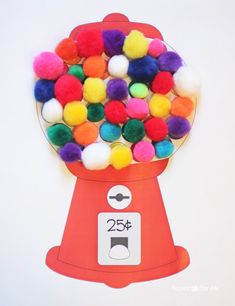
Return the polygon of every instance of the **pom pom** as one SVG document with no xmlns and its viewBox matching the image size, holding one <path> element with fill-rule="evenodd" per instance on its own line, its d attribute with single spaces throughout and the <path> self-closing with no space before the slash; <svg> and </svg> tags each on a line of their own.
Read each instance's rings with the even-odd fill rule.
<svg viewBox="0 0 235 306">
<path fill-rule="evenodd" d="M 162 140 L 166 137 L 168 133 L 168 129 L 167 125 L 163 119 L 159 118 L 151 118 L 151 119 L 146 120 L 144 125 L 146 133 L 149 138 L 154 141 L 158 141 Z"/>
<path fill-rule="evenodd" d="M 126 122 L 127 118 L 126 107 L 124 103 L 120 101 L 116 100 L 114 100 L 109 102 L 105 105 L 104 112 L 106 117 L 108 121 L 115 124 L 122 123 Z"/>
<path fill-rule="evenodd" d="M 82 98 L 82 85 L 80 81 L 75 77 L 72 75 L 63 75 L 56 81 L 55 86 L 55 95 L 58 100 L 63 106 L 68 102 L 74 101 L 83 99 Z"/>
<path fill-rule="evenodd" d="M 34 59 L 33 68 L 36 75 L 40 78 L 49 80 L 53 80 L 57 79 L 60 75 L 62 75 L 64 69 L 64 65 L 63 61 L 57 54 L 50 52 L 42 52 Z"/>
<path fill-rule="evenodd" d="M 193 101 L 188 98 L 178 97 L 176 97 L 172 102 L 171 110 L 171 114 L 177 116 L 183 117 L 187 117 L 190 116 L 194 109 L 194 105 Z"/>
<path fill-rule="evenodd" d="M 194 72 L 193 70 L 186 66 L 182 66 L 174 75 L 175 90 L 177 94 L 183 97 L 192 97 L 197 96 L 200 90 L 200 81 L 198 77 Z"/>
<path fill-rule="evenodd" d="M 80 59 L 78 56 L 78 53 L 77 46 L 74 40 L 70 38 L 65 38 L 58 44 L 55 50 L 55 51 L 59 57 L 60 57 L 68 64 L 72 65 L 78 63 Z"/>
<path fill-rule="evenodd" d="M 122 50 L 125 38 L 125 36 L 121 31 L 117 30 L 105 30 L 107 31 L 103 31 L 103 35 L 105 52 L 108 56 L 112 56 L 122 54 Z"/>
<path fill-rule="evenodd" d="M 105 141 L 110 142 L 114 141 L 120 138 L 121 134 L 121 127 L 118 125 L 110 123 L 107 121 L 105 121 L 100 127 L 100 134 L 101 138 Z"/>
<path fill-rule="evenodd" d="M 51 123 L 55 123 L 61 121 L 63 118 L 63 108 L 61 104 L 54 98 L 53 98 L 43 105 L 42 114 L 43 119 L 48 122 Z"/>
<path fill-rule="evenodd" d="M 71 141 L 72 139 L 72 133 L 71 129 L 67 126 L 59 123 L 51 126 L 47 128 L 47 134 L 49 139 L 54 145 L 58 146 L 62 146 Z"/>
<path fill-rule="evenodd" d="M 155 155 L 155 150 L 153 145 L 148 141 L 143 140 L 137 143 L 133 146 L 133 155 L 135 160 L 139 162 L 150 162 L 153 158 Z"/>
<path fill-rule="evenodd" d="M 149 90 L 147 85 L 143 83 L 139 83 L 133 82 L 129 85 L 129 92 L 132 97 L 137 98 L 143 99 L 147 97 L 149 94 Z"/>
<path fill-rule="evenodd" d="M 44 80 L 41 79 L 37 81 L 35 85 L 34 92 L 35 99 L 40 102 L 44 102 L 43 103 L 48 101 L 54 97 L 54 81 Z"/>
<path fill-rule="evenodd" d="M 152 40 L 149 45 L 148 50 L 148 54 L 153 57 L 159 57 L 162 53 L 166 51 L 166 48 L 162 40 L 161 40 L 157 38 L 156 38 Z"/>
<path fill-rule="evenodd" d="M 91 103 L 98 103 L 104 101 L 106 97 L 106 86 L 103 80 L 99 78 L 87 78 L 84 83 L 83 92 L 85 100 Z"/>
<path fill-rule="evenodd" d="M 123 137 L 128 141 L 132 143 L 135 143 L 141 140 L 145 136 L 145 132 L 144 125 L 140 120 L 134 119 L 129 119 L 123 127 Z"/>
<path fill-rule="evenodd" d="M 171 107 L 171 102 L 169 98 L 163 95 L 159 94 L 154 94 L 151 98 L 149 102 L 149 104 L 150 114 L 155 117 L 164 117 L 168 115 L 170 111 Z"/>
<path fill-rule="evenodd" d="M 95 143 L 88 145 L 82 152 L 82 160 L 83 164 L 87 169 L 92 170 L 100 170 L 106 168 L 110 163 L 110 156 L 111 150 L 107 144 L 103 143 Z"/>
<path fill-rule="evenodd" d="M 84 105 L 79 101 L 75 101 L 66 104 L 64 110 L 64 119 L 65 123 L 71 126 L 74 126 L 79 125 L 86 121 L 87 117 L 87 109 L 85 105 Z"/>
<path fill-rule="evenodd" d="M 160 70 L 164 71 L 175 72 L 182 66 L 182 60 L 178 54 L 172 51 L 168 51 L 163 53 L 162 53 L 158 59 L 159 66 Z"/>
<path fill-rule="evenodd" d="M 165 94 L 166 94 L 172 89 L 174 84 L 172 75 L 170 72 L 162 71 L 164 72 L 160 72 L 156 75 L 151 84 L 151 90 L 156 93 Z"/>
<path fill-rule="evenodd" d="M 176 116 L 172 116 L 168 118 L 167 117 L 166 123 L 168 127 L 169 132 L 169 136 L 173 139 L 179 139 L 183 137 L 189 132 L 191 128 L 190 124 L 188 120 L 184 118 Z"/>
<path fill-rule="evenodd" d="M 149 108 L 147 103 L 144 100 L 136 98 L 132 98 L 130 99 L 129 99 L 126 106 L 126 110 L 129 117 L 142 120 L 142 119 L 146 118 L 149 112 Z"/>
<path fill-rule="evenodd" d="M 124 43 L 123 50 L 126 55 L 130 58 L 133 59 L 140 58 L 146 55 L 148 50 L 148 41 L 145 37 L 141 32 L 136 30 L 132 30 L 126 38 Z"/>
<path fill-rule="evenodd" d="M 158 142 L 154 144 L 155 148 L 156 156 L 159 158 L 164 158 L 168 157 L 172 154 L 174 150 L 174 146 L 172 142 L 169 140 L 164 140 L 159 142 Z"/>
<path fill-rule="evenodd" d="M 102 104 L 98 103 L 96 104 L 92 104 L 88 105 L 88 120 L 92 122 L 97 122 L 103 119 L 104 117 L 104 108 Z"/>
<path fill-rule="evenodd" d="M 82 57 L 88 57 L 102 54 L 104 50 L 104 46 L 101 31 L 100 31 L 96 29 L 84 29 L 79 32 L 77 36 L 77 40 L 78 54 Z"/>
<path fill-rule="evenodd" d="M 130 148 L 122 144 L 117 144 L 119 145 L 114 146 L 111 151 L 111 156 L 110 158 L 112 166 L 116 169 L 119 170 L 126 167 L 130 165 L 132 161 L 132 153 Z"/>
<path fill-rule="evenodd" d="M 79 145 L 71 142 L 66 144 L 62 147 L 59 150 L 59 154 L 62 160 L 66 162 L 73 162 L 77 161 L 81 159 L 81 149 Z"/>
<path fill-rule="evenodd" d="M 129 63 L 128 59 L 123 55 L 115 55 L 117 56 L 113 56 L 109 61 L 108 66 L 108 70 L 109 74 L 113 76 L 113 77 L 124 78 L 128 75 L 127 74 Z"/>
<path fill-rule="evenodd" d="M 158 71 L 159 70 L 157 61 L 156 59 L 149 56 L 146 56 L 139 59 L 137 59 L 130 61 L 128 70 L 128 74 L 133 80 L 141 82 L 151 82 L 154 78 Z"/>
<path fill-rule="evenodd" d="M 128 90 L 126 82 L 124 80 L 120 79 L 116 78 L 118 79 L 112 79 L 108 82 L 107 87 L 107 93 L 108 97 L 112 100 L 123 100 L 127 98 L 128 94 Z"/>
<path fill-rule="evenodd" d="M 74 138 L 77 143 L 83 146 L 86 146 L 96 141 L 96 140 L 98 136 L 98 128 L 94 123 L 88 122 L 86 122 L 74 128 L 73 133 Z"/>
<path fill-rule="evenodd" d="M 84 72 L 86 76 L 91 77 L 103 78 L 105 74 L 106 68 L 106 61 L 100 56 L 91 56 L 86 59 L 83 65 Z"/>
<path fill-rule="evenodd" d="M 74 65 L 70 67 L 68 73 L 70 75 L 72 75 L 79 79 L 82 83 L 83 82 L 85 78 L 85 76 L 82 65 Z"/>
</svg>

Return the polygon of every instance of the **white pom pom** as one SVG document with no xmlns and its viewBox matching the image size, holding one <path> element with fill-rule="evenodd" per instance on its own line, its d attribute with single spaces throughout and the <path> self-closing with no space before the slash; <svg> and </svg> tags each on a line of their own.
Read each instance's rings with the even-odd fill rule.
<svg viewBox="0 0 235 306">
<path fill-rule="evenodd" d="M 183 97 L 192 97 L 198 95 L 200 90 L 200 82 L 199 78 L 192 69 L 186 66 L 182 66 L 174 75 L 175 90 L 177 94 Z"/>
<path fill-rule="evenodd" d="M 54 98 L 44 103 L 42 111 L 42 116 L 44 120 L 50 123 L 55 123 L 61 121 L 63 117 L 63 108 L 61 104 Z"/>
<path fill-rule="evenodd" d="M 106 168 L 110 163 L 110 156 L 111 150 L 109 146 L 107 144 L 103 143 L 95 143 L 88 145 L 82 152 L 82 160 L 83 164 L 87 169 L 94 170 L 98 170 Z"/>
<path fill-rule="evenodd" d="M 115 55 L 109 60 L 108 67 L 108 71 L 112 76 L 122 78 L 126 77 L 128 69 L 129 63 L 128 59 L 123 55 Z"/>
</svg>

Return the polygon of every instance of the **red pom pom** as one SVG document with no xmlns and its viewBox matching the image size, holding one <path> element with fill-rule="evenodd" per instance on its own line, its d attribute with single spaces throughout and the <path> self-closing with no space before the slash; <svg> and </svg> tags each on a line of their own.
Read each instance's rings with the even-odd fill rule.
<svg viewBox="0 0 235 306">
<path fill-rule="evenodd" d="M 126 122 L 127 118 L 126 108 L 124 103 L 120 101 L 116 100 L 112 100 L 105 105 L 104 112 L 106 117 L 108 121 L 115 124 L 122 123 Z"/>
<path fill-rule="evenodd" d="M 75 64 L 79 62 L 78 52 L 76 43 L 70 38 L 65 38 L 58 44 L 55 50 L 56 53 L 67 63 L 73 65 L 71 64 Z"/>
<path fill-rule="evenodd" d="M 64 63 L 64 66 L 62 75 L 68 74 L 67 73 L 69 69 L 66 63 Z"/>
<path fill-rule="evenodd" d="M 159 118 L 152 118 L 150 119 L 146 120 L 144 124 L 146 133 L 149 138 L 154 141 L 158 141 L 162 140 L 166 137 L 168 133 L 168 129 L 167 125 L 163 119 Z"/>
<path fill-rule="evenodd" d="M 77 36 L 77 40 L 78 54 L 82 57 L 88 57 L 102 54 L 104 50 L 104 45 L 101 31 L 94 29 L 86 29 L 88 30 L 83 30 L 79 32 Z"/>
<path fill-rule="evenodd" d="M 174 84 L 172 75 L 170 72 L 162 71 L 164 72 L 160 72 L 156 75 L 151 84 L 151 90 L 156 93 L 165 94 L 166 94 L 172 89 Z"/>
<path fill-rule="evenodd" d="M 64 106 L 66 103 L 71 102 L 77 100 L 81 100 L 82 98 L 82 85 L 81 83 L 75 76 L 71 75 L 63 75 L 56 81 L 55 86 L 55 95 L 58 101 Z"/>
</svg>

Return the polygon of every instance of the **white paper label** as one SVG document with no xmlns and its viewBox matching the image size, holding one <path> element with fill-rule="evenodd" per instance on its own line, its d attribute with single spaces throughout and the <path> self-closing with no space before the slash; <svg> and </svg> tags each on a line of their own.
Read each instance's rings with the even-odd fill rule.
<svg viewBox="0 0 235 306">
<path fill-rule="evenodd" d="M 100 213 L 98 216 L 98 263 L 101 265 L 136 265 L 140 264 L 141 260 L 141 217 L 139 213 L 133 213 L 135 212 L 127 213 L 118 213 Z"/>
</svg>

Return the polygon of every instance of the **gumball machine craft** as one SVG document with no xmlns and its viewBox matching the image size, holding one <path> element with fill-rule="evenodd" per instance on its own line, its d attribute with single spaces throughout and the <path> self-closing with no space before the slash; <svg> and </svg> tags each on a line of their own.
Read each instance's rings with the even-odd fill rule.
<svg viewBox="0 0 235 306">
<path fill-rule="evenodd" d="M 161 33 L 154 26 L 129 21 L 127 17 L 121 14 L 110 14 L 101 22 L 87 24 L 76 27 L 69 36 L 58 44 L 54 52 L 42 52 L 34 60 L 34 70 L 37 78 L 34 91 L 40 123 L 43 127 L 50 143 L 54 147 L 69 170 L 77 179 L 73 196 L 61 244 L 50 249 L 46 257 L 46 264 L 53 270 L 64 275 L 78 279 L 104 283 L 115 288 L 120 288 L 132 283 L 162 278 L 176 273 L 186 268 L 190 261 L 188 253 L 183 247 L 174 245 L 157 178 L 165 169 L 171 156 L 185 140 L 190 130 L 195 112 L 198 88 L 198 82 L 179 55 L 164 42 Z"/>
</svg>

